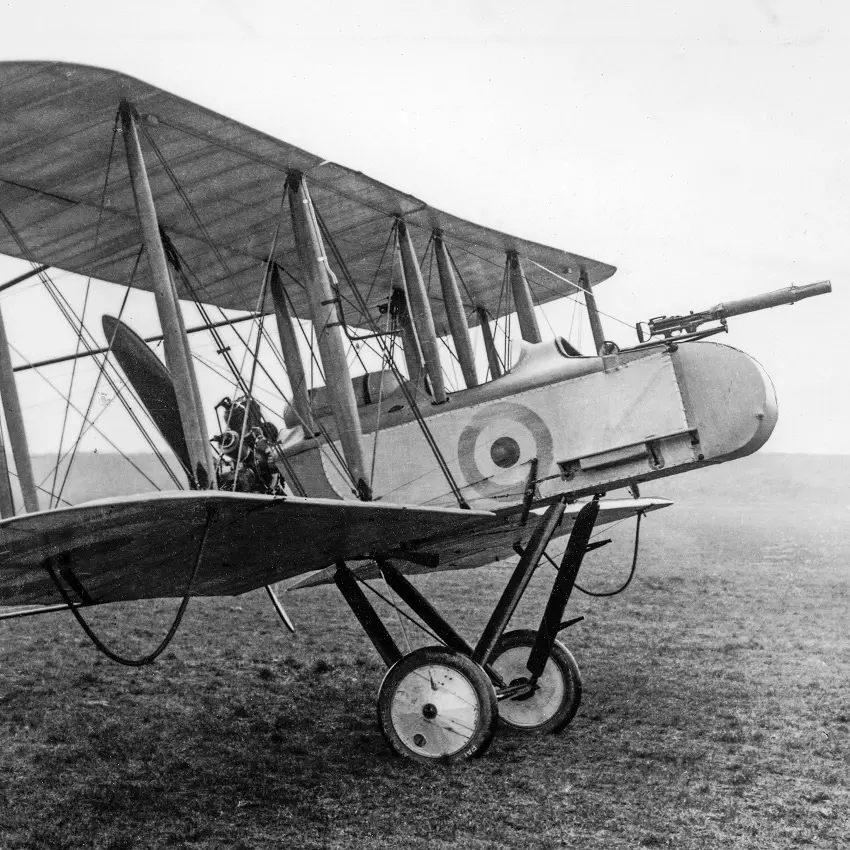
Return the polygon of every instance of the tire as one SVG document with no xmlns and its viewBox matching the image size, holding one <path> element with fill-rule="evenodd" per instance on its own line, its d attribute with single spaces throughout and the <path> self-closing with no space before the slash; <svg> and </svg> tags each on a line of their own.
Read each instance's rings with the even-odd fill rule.
<svg viewBox="0 0 850 850">
<path fill-rule="evenodd" d="M 511 698 L 507 697 L 499 700 L 499 712 L 502 723 L 516 731 L 531 734 L 547 734 L 561 732 L 575 716 L 581 701 L 582 687 L 580 671 L 572 655 L 562 643 L 556 640 L 534 693 Z M 530 678 L 526 663 L 536 635 L 533 630 L 517 630 L 505 634 L 497 646 L 491 661 L 491 666 L 508 685 L 517 685 Z"/>
<path fill-rule="evenodd" d="M 426 647 L 411 652 L 391 667 L 380 686 L 377 705 L 379 725 L 391 748 L 400 755 L 425 763 L 461 761 L 481 756 L 490 744 L 498 722 L 498 707 L 494 687 L 481 668 L 465 656 L 442 647 Z"/>
</svg>

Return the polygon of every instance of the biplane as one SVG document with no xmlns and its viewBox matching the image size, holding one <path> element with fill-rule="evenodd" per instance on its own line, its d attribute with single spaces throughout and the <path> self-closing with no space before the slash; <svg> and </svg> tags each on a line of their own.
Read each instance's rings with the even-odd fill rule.
<svg viewBox="0 0 850 850">
<path fill-rule="evenodd" d="M 611 265 L 470 223 L 369 178 L 120 73 L 68 63 L 0 63 L 0 253 L 32 263 L 32 274 L 49 286 L 51 268 L 154 295 L 165 362 L 118 312 L 92 331 L 71 311 L 78 342 L 75 353 L 40 364 L 14 365 L 0 316 L 0 388 L 10 454 L 0 445 L 0 600 L 8 617 L 69 610 L 103 652 L 124 663 L 147 664 L 168 644 L 191 597 L 233 595 L 265 588 L 282 619 L 290 621 L 272 585 L 292 578 L 295 588 L 334 583 L 388 668 L 377 697 L 379 724 L 393 751 L 420 761 L 464 759 L 483 754 L 499 722 L 525 733 L 557 733 L 574 718 L 582 693 L 579 667 L 559 636 L 577 620 L 563 620 L 583 557 L 600 544 L 597 528 L 667 506 L 668 500 L 640 497 L 639 484 L 749 455 L 765 444 L 778 419 L 772 382 L 754 358 L 707 337 L 726 330 L 727 317 L 828 292 L 828 281 L 718 305 L 702 313 L 657 318 L 638 326 L 638 343 L 623 349 L 606 338 L 594 289 L 616 271 Z M 142 408 L 179 465 L 173 490 L 45 508 L 32 469 L 14 371 L 84 357 L 94 357 L 101 375 Z M 478 567 L 519 556 L 477 643 L 468 643 L 410 580 L 418 574 Z M 89 606 L 154 598 L 181 599 L 177 615 L 162 644 L 142 659 L 123 659 L 104 644 L 85 619 Z M 553 539 L 569 537 L 537 630 L 508 630 L 513 613 Z M 403 654 L 367 593 L 379 578 L 433 637 L 436 644 Z M 583 304 L 593 346 L 584 354 L 566 334 L 543 335 L 539 308 L 566 297 Z M 233 391 L 214 407 L 201 398 L 191 338 L 210 334 Z M 258 400 L 255 378 L 271 357 L 285 370 L 275 405 Z M 243 357 L 219 340 L 224 328 L 239 335 Z M 206 319 L 187 329 L 185 309 L 192 306 Z M 9 480 L 12 464 L 20 485 L 20 504 Z M 373 360 L 351 367 L 367 347 Z"/>
</svg>

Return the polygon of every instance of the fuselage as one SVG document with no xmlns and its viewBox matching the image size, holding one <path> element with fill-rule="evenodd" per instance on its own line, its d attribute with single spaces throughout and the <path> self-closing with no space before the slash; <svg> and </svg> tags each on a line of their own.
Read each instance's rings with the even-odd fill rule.
<svg viewBox="0 0 850 850">
<path fill-rule="evenodd" d="M 475 507 L 495 510 L 522 502 L 532 460 L 537 459 L 536 495 L 541 500 L 566 492 L 579 497 L 734 459 L 754 452 L 766 442 L 777 422 L 777 402 L 771 381 L 755 359 L 732 347 L 705 341 L 638 349 L 603 357 L 570 357 L 556 341 L 523 345 L 515 366 L 505 375 L 480 386 L 452 394 L 446 403 L 435 406 L 421 389 L 417 397 L 420 414 L 465 500 Z M 456 504 L 455 494 L 404 395 L 399 391 L 359 408 L 367 454 L 374 466 L 373 497 L 399 503 L 438 505 Z M 332 415 L 323 419 L 326 437 L 309 438 L 286 449 L 287 462 L 310 495 L 343 498 L 356 498 L 339 459 L 339 438 Z"/>
</svg>

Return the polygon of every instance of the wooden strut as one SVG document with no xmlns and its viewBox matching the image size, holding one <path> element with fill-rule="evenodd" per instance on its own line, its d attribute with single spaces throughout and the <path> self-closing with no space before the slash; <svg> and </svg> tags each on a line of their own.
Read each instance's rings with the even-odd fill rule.
<svg viewBox="0 0 850 850">
<path fill-rule="evenodd" d="M 0 285 L 0 293 L 19 283 L 38 275 L 50 268 L 50 265 L 40 265 Z"/>
<path fill-rule="evenodd" d="M 2 432 L 2 428 L 0 428 L 0 518 L 9 518 L 15 515 L 14 501 L 11 487 L 5 443 Z"/>
<path fill-rule="evenodd" d="M 162 327 L 166 362 L 174 381 L 180 417 L 192 466 L 193 486 L 202 489 L 215 489 L 214 465 L 187 336 L 175 286 L 170 274 L 160 234 L 155 206 L 139 140 L 133 108 L 126 102 L 121 102 L 120 113 L 126 153 L 136 206 L 151 273 L 156 304 Z"/>
<path fill-rule="evenodd" d="M 478 318 L 488 362 L 491 380 L 501 377 L 503 372 L 494 340 L 490 323 L 489 315 L 484 307 L 477 305 L 476 310 Z"/>
<path fill-rule="evenodd" d="M 111 352 L 110 346 L 104 346 L 76 353 L 34 362 L 28 362 L 14 367 L 14 373 L 41 368 L 47 366 L 90 357 Z M 233 318 L 228 318 L 214 322 L 207 323 L 186 329 L 186 333 L 190 335 L 195 333 L 229 326 L 248 321 L 254 321 L 261 316 L 257 313 L 250 313 L 249 315 Z M 143 337 L 143 342 L 157 342 L 163 340 L 163 334 Z"/>
<path fill-rule="evenodd" d="M 434 231 L 434 247 L 444 303 L 455 350 L 467 389 L 479 385 L 466 315 L 457 282 L 449 255 L 440 231 Z"/>
<path fill-rule="evenodd" d="M 34 512 L 40 509 L 38 500 L 37 489 L 32 468 L 20 401 L 14 376 L 5 324 L 0 310 L 0 395 L 8 429 L 10 443 L 23 498 L 24 507 L 27 512 Z M 3 517 L 14 515 L 14 505 L 12 501 L 11 488 L 8 484 L 8 468 L 4 481 L 0 483 L 0 487 L 9 486 L 8 493 L 3 493 Z M 6 466 L 5 450 L 2 464 Z M 7 515 L 4 511 L 10 508 L 11 512 Z"/>
<path fill-rule="evenodd" d="M 359 585 L 355 576 L 344 562 L 340 561 L 336 563 L 337 568 L 333 580 L 388 668 L 401 659 L 402 653 L 374 608 L 366 597 Z"/>
<path fill-rule="evenodd" d="M 417 333 L 413 323 L 406 288 L 402 277 L 400 284 L 393 287 L 390 304 L 390 310 L 398 325 L 401 334 L 402 346 L 408 378 L 414 386 L 419 387 L 423 380 L 424 374 L 423 357 Z"/>
<path fill-rule="evenodd" d="M 288 192 L 294 235 L 317 343 L 333 408 L 340 443 L 356 489 L 361 498 L 371 498 L 371 490 L 367 475 L 360 420 L 345 354 L 343 334 L 338 311 L 338 296 L 332 288 L 326 264 L 326 255 L 305 178 L 299 173 L 291 171 L 288 183 Z"/>
<path fill-rule="evenodd" d="M 307 434 L 312 437 L 314 426 L 305 374 L 294 323 L 296 320 L 291 315 L 278 268 L 275 263 L 272 268 L 270 285 L 283 358 L 291 390 L 292 407 Z"/>
<path fill-rule="evenodd" d="M 516 547 L 521 557 L 490 617 L 475 648 L 468 643 L 413 584 L 387 558 L 375 557 L 375 561 L 387 585 L 418 616 L 433 635 L 450 649 L 466 656 L 482 667 L 497 687 L 506 685 L 490 664 L 505 630 L 564 514 L 567 502 L 565 495 L 550 505 L 535 528 L 525 549 Z M 579 512 L 528 659 L 527 666 L 534 682 L 541 676 L 559 630 L 583 619 L 579 617 L 564 624 L 561 620 L 584 555 L 594 547 L 589 541 L 599 512 L 599 502 L 595 498 Z M 390 667 L 403 656 L 381 619 L 361 589 L 356 576 L 343 561 L 337 561 L 334 581 L 386 665 Z"/>
<path fill-rule="evenodd" d="M 583 264 L 580 269 L 579 285 L 585 294 L 585 302 L 589 321 L 594 342 L 594 348 L 596 353 L 601 355 L 606 340 L 594 294 L 589 279 L 586 267 Z"/>
<path fill-rule="evenodd" d="M 519 257 L 516 251 L 510 250 L 507 255 L 507 261 L 510 285 L 520 327 L 522 339 L 531 343 L 540 343 L 542 338 L 533 303 L 531 292 Z"/>
<path fill-rule="evenodd" d="M 558 633 L 562 627 L 562 619 L 584 557 L 591 548 L 589 541 L 600 510 L 599 502 L 596 498 L 582 507 L 576 519 L 543 615 L 527 662 L 527 668 L 535 681 L 543 672 Z"/>
<path fill-rule="evenodd" d="M 434 322 L 427 292 L 409 232 L 404 221 L 400 218 L 397 225 L 402 265 L 410 308 L 424 359 L 426 371 L 430 381 L 434 401 L 437 405 L 444 403 L 447 399 Z"/>
<path fill-rule="evenodd" d="M 566 509 L 566 497 L 561 497 L 550 506 L 535 528 L 528 544 L 504 590 L 474 650 L 472 660 L 482 666 L 488 664 L 501 637 L 516 608 Z"/>
</svg>

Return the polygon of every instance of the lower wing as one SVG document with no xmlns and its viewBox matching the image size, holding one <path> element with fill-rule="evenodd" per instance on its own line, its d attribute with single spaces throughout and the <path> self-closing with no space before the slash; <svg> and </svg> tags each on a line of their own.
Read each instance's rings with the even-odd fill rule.
<svg viewBox="0 0 850 850">
<path fill-rule="evenodd" d="M 64 601 L 56 583 L 60 581 L 73 601 L 84 605 L 165 597 L 235 595 L 311 572 L 299 587 L 329 582 L 336 561 L 352 562 L 359 576 L 377 575 L 373 558 L 395 559 L 404 573 L 479 567 L 512 555 L 514 546 L 525 544 L 540 517 L 535 509 L 523 520 L 521 509 L 497 514 L 481 511 L 288 497 L 284 498 L 210 491 L 155 494 L 92 502 L 69 508 L 20 516 L 0 522 L 0 606 L 45 605 Z M 598 523 L 603 525 L 671 504 L 663 499 L 603 500 Z M 581 503 L 568 507 L 557 535 L 569 533 Z"/>
<path fill-rule="evenodd" d="M 450 533 L 442 537 L 417 542 L 394 556 L 397 568 L 404 574 L 430 573 L 438 571 L 476 568 L 516 556 L 516 547 L 524 548 L 546 508 L 534 508 L 524 522 L 521 507 L 508 512 L 502 512 L 458 533 Z M 659 498 L 640 498 L 636 499 L 602 499 L 596 528 L 669 506 L 673 502 Z M 572 530 L 575 519 L 585 502 L 578 502 L 567 506 L 561 523 L 556 529 L 552 539 L 566 535 Z M 293 590 L 327 583 L 332 579 L 333 569 L 326 569 L 306 577 L 287 589 Z M 381 573 L 373 560 L 353 567 L 356 576 L 366 579 L 378 577 Z"/>
<path fill-rule="evenodd" d="M 494 517 L 488 512 L 289 497 L 285 498 L 210 491 L 145 495 L 87 503 L 74 507 L 24 515 L 0 522 L 0 605 L 52 604 L 63 601 L 54 578 L 61 580 L 72 599 L 85 605 L 150 598 L 239 594 L 345 560 L 388 557 L 432 539 L 468 533 Z"/>
</svg>

